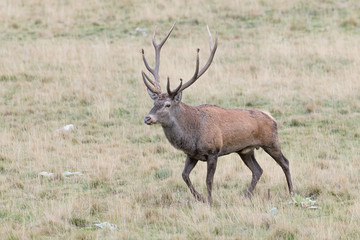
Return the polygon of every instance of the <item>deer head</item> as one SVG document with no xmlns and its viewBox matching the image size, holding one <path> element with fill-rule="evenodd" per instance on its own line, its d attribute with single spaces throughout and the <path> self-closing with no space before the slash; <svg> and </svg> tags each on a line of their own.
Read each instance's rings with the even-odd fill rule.
<svg viewBox="0 0 360 240">
<path fill-rule="evenodd" d="M 180 85 L 175 89 L 171 91 L 169 76 L 167 79 L 167 93 L 162 93 L 159 80 L 160 52 L 162 47 L 170 35 L 175 25 L 175 22 L 163 40 L 158 45 L 155 39 L 156 31 L 154 31 L 152 42 L 155 49 L 155 67 L 153 68 L 150 67 L 145 57 L 144 51 L 142 48 L 142 56 L 145 66 L 149 72 L 153 75 L 154 79 L 155 80 L 151 80 L 149 76 L 142 70 L 142 77 L 145 85 L 150 96 L 154 101 L 154 106 L 149 113 L 144 119 L 144 122 L 149 125 L 157 123 L 164 125 L 168 123 L 173 113 L 178 107 L 182 97 L 182 91 L 190 86 L 198 79 L 204 74 L 211 64 L 215 54 L 217 47 L 217 36 L 215 40 L 215 44 L 213 44 L 211 34 L 209 29 L 207 26 L 209 37 L 210 51 L 210 55 L 206 63 L 200 71 L 199 68 L 199 53 L 200 49 L 197 49 L 196 64 L 195 72 L 191 79 L 184 84 L 182 83 L 182 79 L 180 79 Z"/>
</svg>

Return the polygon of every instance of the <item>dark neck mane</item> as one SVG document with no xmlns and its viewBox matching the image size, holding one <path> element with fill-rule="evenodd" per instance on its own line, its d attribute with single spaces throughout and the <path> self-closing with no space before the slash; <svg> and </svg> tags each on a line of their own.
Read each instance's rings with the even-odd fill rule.
<svg viewBox="0 0 360 240">
<path fill-rule="evenodd" d="M 182 150 L 187 154 L 193 154 L 196 149 L 196 144 L 199 138 L 199 132 L 201 125 L 201 116 L 199 113 L 199 109 L 195 107 L 189 106 L 183 103 L 179 103 L 179 106 L 175 109 L 173 118 L 171 120 L 171 124 L 166 126 L 162 126 L 164 131 L 165 135 L 171 144 L 176 148 Z"/>
</svg>

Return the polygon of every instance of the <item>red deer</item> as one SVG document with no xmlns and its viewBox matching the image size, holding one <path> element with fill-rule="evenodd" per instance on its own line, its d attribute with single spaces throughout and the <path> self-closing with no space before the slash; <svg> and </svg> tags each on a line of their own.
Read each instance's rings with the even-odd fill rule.
<svg viewBox="0 0 360 240">
<path fill-rule="evenodd" d="M 142 70 L 142 77 L 150 96 L 154 101 L 154 106 L 144 120 L 147 125 L 160 124 L 168 140 L 174 147 L 183 151 L 187 157 L 182 175 L 183 179 L 189 188 L 195 199 L 206 202 L 205 198 L 196 191 L 189 177 L 190 173 L 199 160 L 207 162 L 207 171 L 206 182 L 208 194 L 207 201 L 212 206 L 212 193 L 213 179 L 217 164 L 218 157 L 232 153 L 237 153 L 252 173 L 252 179 L 245 195 L 250 197 L 263 171 L 254 157 L 254 149 L 263 148 L 281 167 L 286 177 L 289 193 L 293 194 L 293 189 L 289 167 L 289 162 L 281 152 L 277 131 L 277 123 L 271 115 L 265 112 L 257 110 L 233 109 L 226 109 L 212 105 L 189 106 L 181 102 L 182 92 L 204 74 L 211 64 L 217 48 L 217 36 L 214 44 L 208 27 L 210 42 L 210 55 L 205 65 L 199 71 L 199 49 L 197 49 L 196 65 L 195 72 L 191 79 L 183 84 L 181 78 L 178 88 L 170 90 L 169 76 L 167 80 L 167 92 L 162 94 L 159 81 L 160 52 L 162 47 L 174 28 L 175 23 L 161 42 L 157 44 L 155 38 L 156 30 L 152 39 L 155 50 L 155 68 L 150 68 L 142 49 L 142 57 L 146 68 L 153 75 L 154 81 Z"/>
</svg>

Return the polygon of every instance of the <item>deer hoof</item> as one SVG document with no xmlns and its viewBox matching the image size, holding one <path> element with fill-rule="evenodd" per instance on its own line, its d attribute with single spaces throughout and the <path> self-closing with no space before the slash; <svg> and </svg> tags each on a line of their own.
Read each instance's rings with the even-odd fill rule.
<svg viewBox="0 0 360 240">
<path fill-rule="evenodd" d="M 196 200 L 201 202 L 206 203 L 207 202 L 205 198 L 200 194 L 196 194 L 195 197 Z"/>
</svg>

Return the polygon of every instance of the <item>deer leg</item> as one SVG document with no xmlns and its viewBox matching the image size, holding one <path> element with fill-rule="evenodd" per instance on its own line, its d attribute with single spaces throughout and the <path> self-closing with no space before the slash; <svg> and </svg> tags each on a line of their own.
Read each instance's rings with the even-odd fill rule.
<svg viewBox="0 0 360 240">
<path fill-rule="evenodd" d="M 255 187 L 263 172 L 262 168 L 260 166 L 256 160 L 254 155 L 254 151 L 252 151 L 245 154 L 238 152 L 238 153 L 245 164 L 251 171 L 252 173 L 252 179 L 249 187 L 245 194 L 246 197 L 251 197 L 253 193 L 253 191 Z"/>
<path fill-rule="evenodd" d="M 207 161 L 207 173 L 206 182 L 208 194 L 208 202 L 211 207 L 213 202 L 212 199 L 212 192 L 213 180 L 216 169 L 218 156 L 219 155 L 215 154 L 213 155 L 209 155 Z"/>
<path fill-rule="evenodd" d="M 264 150 L 280 165 L 286 177 L 287 182 L 290 195 L 293 194 L 293 187 L 290 173 L 289 166 L 289 162 L 282 153 L 279 147 L 264 147 Z"/>
<path fill-rule="evenodd" d="M 200 201 L 205 202 L 205 198 L 200 194 L 196 191 L 189 177 L 190 173 L 196 165 L 198 161 L 198 160 L 190 158 L 191 157 L 187 156 L 184 169 L 182 173 L 182 175 L 183 179 L 189 188 L 191 193 L 192 193 L 195 198 L 195 199 Z"/>
</svg>

